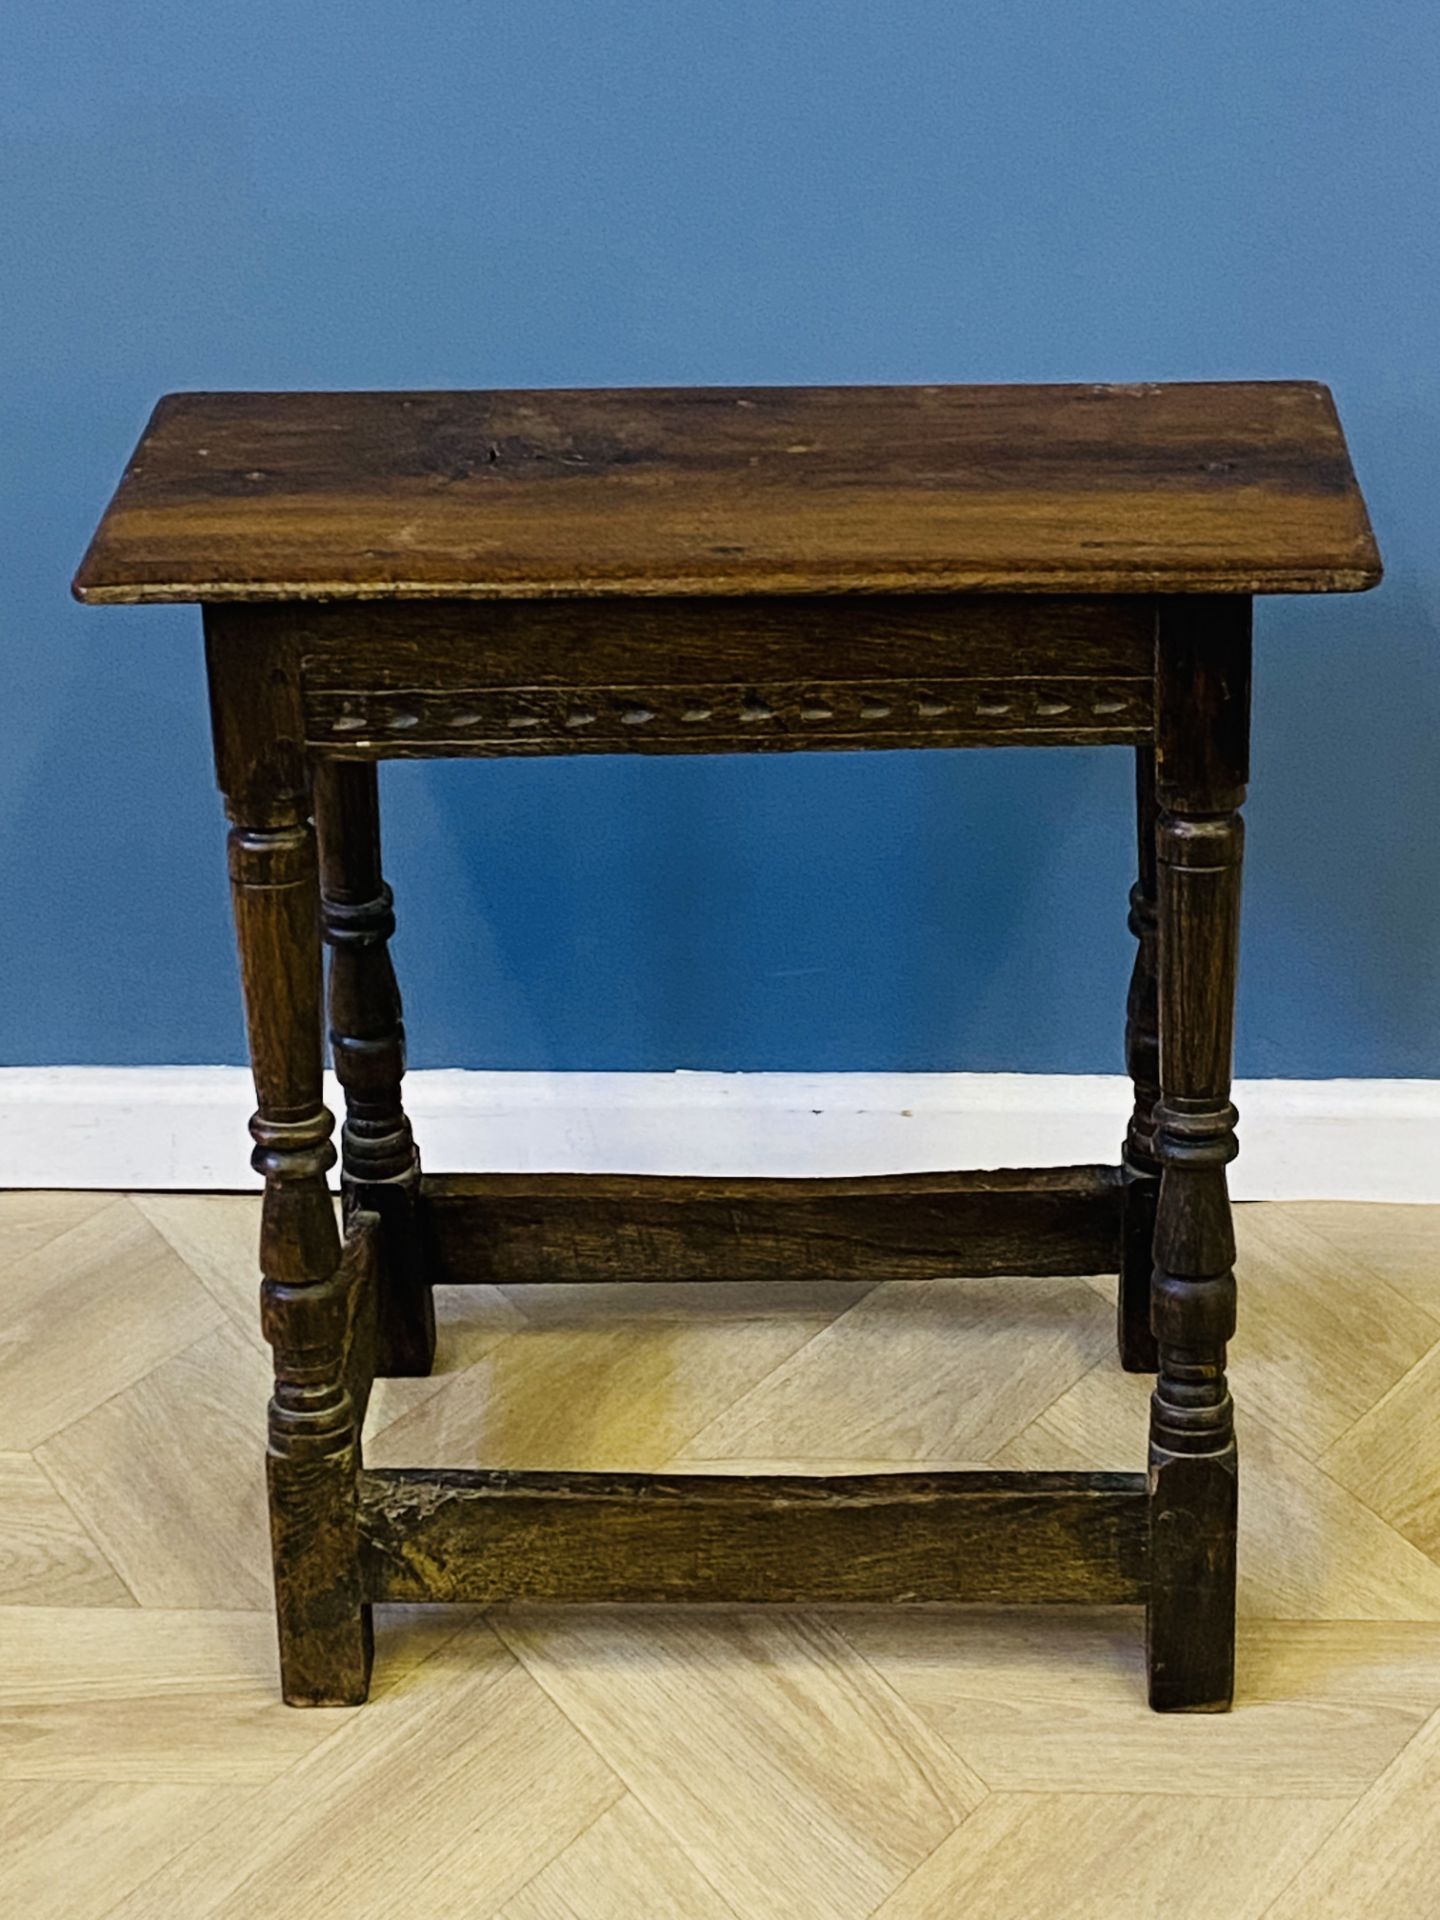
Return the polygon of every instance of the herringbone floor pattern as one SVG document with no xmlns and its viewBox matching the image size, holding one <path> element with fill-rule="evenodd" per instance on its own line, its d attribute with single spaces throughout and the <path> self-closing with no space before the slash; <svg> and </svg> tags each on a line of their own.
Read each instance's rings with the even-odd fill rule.
<svg viewBox="0 0 1440 1920">
<path fill-rule="evenodd" d="M 1440 1210 L 1317 1205 L 1241 1209 L 1243 1327 L 1233 1355 L 1244 1463 L 1241 1694 L 1230 1717 L 1155 1718 L 1144 1707 L 1139 1623 L 1134 1613 L 403 1613 L 383 1617 L 373 1703 L 357 1712 L 287 1710 L 276 1701 L 258 1454 L 268 1370 L 255 1316 L 252 1199 L 15 1193 L 0 1200 L 0 1913 L 32 1920 L 452 1920 L 1150 1920 L 1429 1920 L 1440 1903 Z M 1147 1386 L 1114 1366 L 1109 1282 L 1018 1281 L 874 1287 L 478 1290 L 442 1300 L 443 1358 L 435 1378 L 378 1388 L 367 1443 L 372 1461 L 678 1468 L 1141 1465 Z"/>
</svg>

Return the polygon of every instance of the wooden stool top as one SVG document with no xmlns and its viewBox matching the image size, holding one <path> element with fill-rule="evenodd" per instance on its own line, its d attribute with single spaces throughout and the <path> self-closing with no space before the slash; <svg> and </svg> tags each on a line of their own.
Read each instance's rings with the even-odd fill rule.
<svg viewBox="0 0 1440 1920">
<path fill-rule="evenodd" d="M 1380 579 L 1379 558 L 1328 389 L 1306 382 L 1127 386 L 967 386 L 456 392 L 174 394 L 160 401 L 76 577 L 74 594 L 85 602 L 853 593 L 1265 593 L 1361 590 Z"/>
</svg>

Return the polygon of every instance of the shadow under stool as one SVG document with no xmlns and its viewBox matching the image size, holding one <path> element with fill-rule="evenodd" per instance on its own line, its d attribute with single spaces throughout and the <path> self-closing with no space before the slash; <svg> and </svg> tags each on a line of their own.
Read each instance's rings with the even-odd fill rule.
<svg viewBox="0 0 1440 1920">
<path fill-rule="evenodd" d="M 201 602 L 256 1099 L 253 1164 L 263 1176 L 263 1328 L 275 1354 L 267 1465 L 284 1696 L 297 1706 L 363 1702 L 370 1682 L 372 1602 L 1143 1602 L 1153 1707 L 1223 1709 L 1232 1691 L 1237 1480 L 1225 1357 L 1236 1305 L 1226 1165 L 1236 1150 L 1230 1079 L 1254 594 L 1363 590 L 1380 564 L 1329 392 L 1311 383 L 1189 385 L 172 395 L 159 403 L 75 580 L 87 603 Z M 1123 745 L 1135 754 L 1138 837 L 1126 1051 L 1135 1104 L 1118 1166 L 831 1179 L 423 1175 L 401 1096 L 404 1030 L 387 944 L 395 922 L 380 857 L 377 763 L 386 758 L 1078 745 Z M 365 1468 L 360 1435 L 373 1379 L 431 1369 L 434 1284 L 1118 1273 L 1119 1364 L 1155 1372 L 1146 1473 L 896 1472 L 833 1479 Z M 344 1097 L 342 1233 L 328 1191 L 333 1121 L 322 1098 L 325 945 L 330 1036 Z"/>
</svg>

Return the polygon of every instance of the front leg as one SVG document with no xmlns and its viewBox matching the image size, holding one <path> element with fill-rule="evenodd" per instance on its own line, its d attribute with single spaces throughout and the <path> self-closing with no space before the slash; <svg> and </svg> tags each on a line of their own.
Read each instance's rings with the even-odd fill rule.
<svg viewBox="0 0 1440 1920">
<path fill-rule="evenodd" d="M 206 625 L 218 769 L 230 819 L 229 869 L 257 1106 L 252 1164 L 265 1178 L 261 1233 L 262 1326 L 275 1355 L 267 1466 L 283 1693 L 290 1705 L 351 1705 L 367 1697 L 372 1651 L 371 1616 L 362 1591 L 357 1510 L 361 1434 L 346 1378 L 349 1300 L 327 1171 L 334 1165 L 333 1120 L 322 1100 L 321 948 L 317 857 L 292 702 L 295 688 L 286 649 L 257 639 L 243 619 L 210 611 Z"/>
<path fill-rule="evenodd" d="M 1239 810 L 1247 779 L 1250 635 L 1249 601 L 1220 599 L 1169 602 L 1159 632 L 1157 687 L 1160 1098 L 1155 1117 L 1155 1149 L 1162 1171 L 1155 1236 L 1152 1325 L 1160 1353 L 1150 1421 L 1150 1582 L 1147 1645 L 1151 1705 L 1162 1710 L 1220 1710 L 1229 1706 L 1233 1689 L 1237 1474 L 1232 1405 L 1225 1374 L 1226 1347 L 1235 1325 L 1234 1239 L 1225 1168 L 1236 1152 L 1235 1109 L 1229 1104 L 1243 835 Z"/>
</svg>

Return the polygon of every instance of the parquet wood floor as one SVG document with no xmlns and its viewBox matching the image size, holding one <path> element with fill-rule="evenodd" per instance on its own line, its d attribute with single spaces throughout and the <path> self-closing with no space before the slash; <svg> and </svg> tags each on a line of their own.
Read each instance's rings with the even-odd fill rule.
<svg viewBox="0 0 1440 1920">
<path fill-rule="evenodd" d="M 1243 1426 L 1240 1697 L 1231 1716 L 1155 1717 L 1145 1709 L 1139 1623 L 1133 1613 L 1048 1610 L 817 1613 L 384 1611 L 373 1702 L 357 1712 L 286 1710 L 276 1696 L 260 1461 L 267 1364 L 253 1321 L 256 1202 L 242 1197 L 0 1194 L 0 1915 L 42 1920 L 657 1920 L 1140 1920 L 1431 1920 L 1440 1899 L 1440 1209 L 1291 1204 L 1240 1209 L 1242 1321 L 1233 1367 Z M 1148 1384 L 1115 1368 L 1109 1282 L 1019 1281 L 876 1287 L 473 1290 L 441 1298 L 441 1367 L 432 1379 L 381 1384 L 366 1443 L 376 1463 L 834 1471 L 905 1465 L 1139 1466 Z"/>
</svg>

